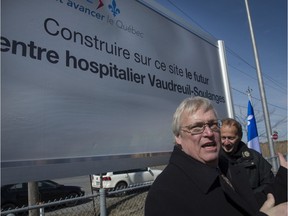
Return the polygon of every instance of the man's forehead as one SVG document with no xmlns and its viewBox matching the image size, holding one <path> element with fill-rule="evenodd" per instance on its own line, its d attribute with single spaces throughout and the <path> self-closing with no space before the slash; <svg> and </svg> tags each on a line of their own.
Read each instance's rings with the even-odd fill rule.
<svg viewBox="0 0 288 216">
<path fill-rule="evenodd" d="M 217 120 L 217 118 L 213 110 L 210 110 L 206 112 L 200 111 L 198 111 L 194 113 L 184 112 L 183 113 L 181 117 L 182 121 L 199 122 L 204 122 Z"/>
<path fill-rule="evenodd" d="M 238 132 L 236 127 L 233 125 L 229 126 L 227 125 L 223 125 L 221 128 L 221 132 L 222 134 L 226 133 L 233 134 L 237 134 L 237 132 Z"/>
</svg>

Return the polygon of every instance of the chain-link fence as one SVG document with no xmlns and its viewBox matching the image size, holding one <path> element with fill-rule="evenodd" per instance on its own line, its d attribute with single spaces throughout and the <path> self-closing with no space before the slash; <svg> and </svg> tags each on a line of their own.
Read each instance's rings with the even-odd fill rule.
<svg viewBox="0 0 288 216">
<path fill-rule="evenodd" d="M 73 198 L 44 203 L 38 205 L 6 210 L 1 209 L 1 216 L 31 215 L 33 214 L 28 212 L 34 211 L 33 215 L 46 216 L 114 216 L 128 216 L 126 215 L 140 216 L 144 215 L 144 205 L 147 194 L 152 182 L 149 183 L 133 186 L 123 189 L 117 189 L 108 191 L 104 189 L 101 190 L 101 194 L 99 191 L 94 194 Z M 37 212 L 35 215 L 35 211 Z"/>
<path fill-rule="evenodd" d="M 29 215 L 28 211 L 35 210 L 38 214 L 29 214 L 34 216 L 125 216 L 129 215 L 138 216 L 144 216 L 144 206 L 146 197 L 149 189 L 153 182 L 149 182 L 145 184 L 134 185 L 124 189 L 118 188 L 118 189 L 97 191 L 94 195 L 92 189 L 92 193 L 85 196 L 72 198 L 39 204 L 34 206 L 26 206 L 21 208 L 13 209 L 2 209 L 1 205 L 1 216 L 13 216 L 24 215 L 22 216 Z M 271 157 L 270 158 L 266 158 L 270 163 Z M 287 160 L 287 153 L 285 156 Z"/>
</svg>

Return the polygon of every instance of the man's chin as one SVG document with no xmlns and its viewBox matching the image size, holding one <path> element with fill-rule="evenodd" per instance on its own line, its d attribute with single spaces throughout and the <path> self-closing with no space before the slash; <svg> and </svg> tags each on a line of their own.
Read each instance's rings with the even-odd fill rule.
<svg viewBox="0 0 288 216">
<path fill-rule="evenodd" d="M 225 152 L 230 153 L 233 151 L 233 148 L 229 149 L 225 148 L 223 148 Z"/>
</svg>

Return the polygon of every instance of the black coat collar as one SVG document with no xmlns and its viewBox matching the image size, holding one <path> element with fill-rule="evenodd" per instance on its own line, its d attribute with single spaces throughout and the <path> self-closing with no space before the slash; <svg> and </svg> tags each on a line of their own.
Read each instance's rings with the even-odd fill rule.
<svg viewBox="0 0 288 216">
<path fill-rule="evenodd" d="M 184 171 L 184 173 L 200 188 L 203 193 L 207 193 L 218 177 L 219 173 L 218 169 L 216 167 L 212 167 L 202 163 L 196 160 L 188 155 L 184 152 L 177 146 L 175 146 L 170 159 L 170 163 L 174 164 Z M 197 175 L 194 174 L 197 173 Z"/>
<path fill-rule="evenodd" d="M 227 159 L 228 158 L 220 157 L 219 159 L 218 168 L 209 166 L 200 162 L 193 158 L 188 155 L 184 152 L 177 146 L 175 146 L 170 159 L 170 163 L 178 167 L 188 176 L 203 193 L 208 194 L 211 187 L 219 182 L 219 168 L 222 173 L 230 179 L 236 191 L 230 190 L 224 190 L 223 185 L 219 185 L 231 200 L 250 215 L 255 215 L 255 210 L 252 206 L 258 206 L 248 182 L 246 183 L 247 178 L 246 173 L 242 172 L 241 167 L 231 167 Z"/>
</svg>

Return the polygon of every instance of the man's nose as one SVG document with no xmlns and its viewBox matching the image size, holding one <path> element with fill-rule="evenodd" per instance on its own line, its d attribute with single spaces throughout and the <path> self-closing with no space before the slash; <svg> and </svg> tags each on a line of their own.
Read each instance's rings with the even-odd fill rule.
<svg viewBox="0 0 288 216">
<path fill-rule="evenodd" d="M 224 138 L 221 138 L 222 143 L 225 144 L 230 144 L 231 143 L 229 139 L 228 138 L 228 137 Z"/>
<path fill-rule="evenodd" d="M 213 133 L 212 129 L 207 125 L 206 124 L 203 132 L 204 133 L 210 136 L 214 134 Z"/>
</svg>

